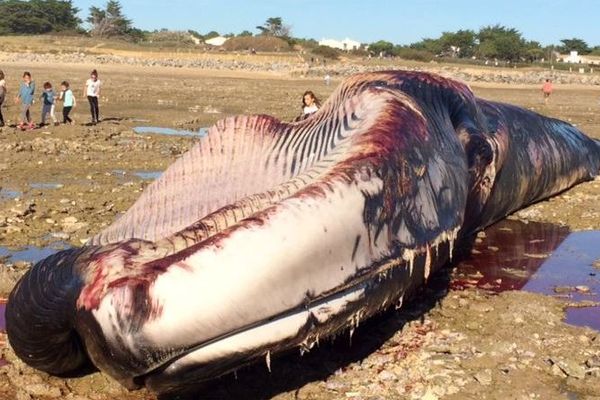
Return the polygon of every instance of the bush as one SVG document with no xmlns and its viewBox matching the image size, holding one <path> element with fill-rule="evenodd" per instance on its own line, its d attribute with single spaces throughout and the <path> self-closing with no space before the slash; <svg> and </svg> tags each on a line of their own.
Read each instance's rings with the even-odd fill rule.
<svg viewBox="0 0 600 400">
<path fill-rule="evenodd" d="M 335 60 L 339 59 L 341 52 L 339 49 L 336 49 L 331 47 L 319 45 L 311 50 L 311 53 L 317 56 L 324 57 L 330 59 Z"/>
<path fill-rule="evenodd" d="M 246 36 L 229 38 L 223 45 L 222 48 L 227 51 L 243 51 L 253 49 L 264 52 L 271 52 L 290 51 L 290 45 L 283 39 L 271 36 L 253 36 L 255 37 Z"/>
<path fill-rule="evenodd" d="M 288 38 L 284 38 L 290 45 L 290 46 L 303 50 L 311 50 L 319 46 L 318 42 L 314 39 L 296 38 L 290 37 L 286 37 Z"/>
<path fill-rule="evenodd" d="M 369 51 L 362 47 L 360 48 L 351 50 L 349 53 L 354 56 L 361 57 L 365 57 L 369 55 L 370 54 Z"/>
<path fill-rule="evenodd" d="M 186 46 L 193 45 L 195 44 L 191 37 L 189 33 L 186 32 L 162 30 L 153 32 L 147 34 L 145 39 L 150 42 L 157 43 L 161 43 L 176 44 Z"/>
<path fill-rule="evenodd" d="M 435 58 L 435 55 L 427 51 L 404 47 L 395 49 L 395 55 L 401 58 L 405 59 L 428 62 L 431 61 Z"/>
</svg>

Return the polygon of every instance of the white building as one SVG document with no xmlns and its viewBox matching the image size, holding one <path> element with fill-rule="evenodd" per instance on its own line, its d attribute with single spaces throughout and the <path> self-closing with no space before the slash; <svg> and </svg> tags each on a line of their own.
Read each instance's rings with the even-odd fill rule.
<svg viewBox="0 0 600 400">
<path fill-rule="evenodd" d="M 581 64 L 600 65 L 600 57 L 591 55 L 582 55 L 584 56 L 579 55 L 577 51 L 570 51 L 569 55 L 558 55 L 557 58 L 563 62 L 568 63 Z"/>
<path fill-rule="evenodd" d="M 341 41 L 333 39 L 323 39 L 319 41 L 319 45 L 324 46 L 330 47 L 346 51 L 355 50 L 361 48 L 361 43 L 347 38 Z"/>
<path fill-rule="evenodd" d="M 563 58 L 563 62 L 572 63 L 580 63 L 581 61 L 581 57 L 579 56 L 577 51 L 570 51 L 570 53 L 568 56 L 564 57 Z"/>
<path fill-rule="evenodd" d="M 222 36 L 218 36 L 207 40 L 205 40 L 205 43 L 214 46 L 221 46 L 229 39 L 227 38 Z"/>
</svg>

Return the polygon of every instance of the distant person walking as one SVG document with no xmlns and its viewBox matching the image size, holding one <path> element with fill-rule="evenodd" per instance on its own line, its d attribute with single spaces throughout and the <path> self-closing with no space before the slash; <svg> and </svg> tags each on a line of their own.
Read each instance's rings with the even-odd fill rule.
<svg viewBox="0 0 600 400">
<path fill-rule="evenodd" d="M 27 128 L 34 130 L 35 126 L 31 119 L 30 110 L 34 100 L 35 87 L 35 83 L 32 79 L 30 72 L 24 72 L 17 96 L 14 101 L 18 104 L 20 101 L 21 107 L 21 112 L 18 127 L 23 130 Z"/>
<path fill-rule="evenodd" d="M 0 127 L 4 127 L 6 125 L 5 124 L 2 112 L 2 106 L 6 97 L 7 90 L 6 87 L 4 71 L 0 70 Z"/>
<path fill-rule="evenodd" d="M 76 100 L 74 95 L 70 87 L 70 83 L 64 80 L 61 84 L 61 92 L 59 97 L 63 102 L 63 108 L 62 112 L 63 118 L 63 124 L 68 124 L 66 123 L 72 124 L 73 122 L 69 115 L 71 111 L 76 105 Z"/>
<path fill-rule="evenodd" d="M 91 117 L 92 119 L 91 123 L 94 124 L 100 122 L 99 115 L 99 105 L 98 103 L 100 95 L 101 87 L 101 82 L 98 78 L 98 73 L 95 69 L 90 73 L 90 78 L 86 82 L 83 95 L 87 96 L 90 106 Z"/>
<path fill-rule="evenodd" d="M 550 79 L 546 79 L 546 80 L 542 87 L 543 98 L 545 104 L 548 104 L 549 99 L 553 91 L 553 85 L 551 80 Z"/>
<path fill-rule="evenodd" d="M 43 86 L 44 90 L 40 97 L 42 100 L 42 111 L 40 127 L 46 126 L 46 118 L 49 114 L 55 126 L 57 122 L 55 114 L 55 101 L 57 97 L 54 91 L 50 82 L 45 82 Z"/>
<path fill-rule="evenodd" d="M 302 102 L 302 106 L 303 114 L 306 116 L 314 113 L 318 110 L 320 106 L 320 102 L 312 91 L 306 91 L 303 95 Z"/>
</svg>

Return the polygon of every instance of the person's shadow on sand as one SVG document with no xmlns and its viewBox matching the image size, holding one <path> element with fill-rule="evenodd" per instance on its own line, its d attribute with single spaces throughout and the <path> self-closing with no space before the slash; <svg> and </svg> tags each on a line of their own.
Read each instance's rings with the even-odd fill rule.
<svg viewBox="0 0 600 400">
<path fill-rule="evenodd" d="M 91 122 L 83 123 L 82 126 L 94 126 L 103 123 L 119 124 L 121 121 L 126 120 L 131 118 L 129 117 L 106 117 L 108 118 L 103 118 L 99 120 L 99 121 L 95 123 Z"/>
</svg>

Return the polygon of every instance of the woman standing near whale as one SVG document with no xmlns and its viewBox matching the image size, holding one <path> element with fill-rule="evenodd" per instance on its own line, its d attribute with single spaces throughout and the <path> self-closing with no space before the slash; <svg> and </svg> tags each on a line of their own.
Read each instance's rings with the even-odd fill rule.
<svg viewBox="0 0 600 400">
<path fill-rule="evenodd" d="M 83 96 L 87 96 L 88 100 L 90 104 L 90 110 L 92 119 L 91 123 L 95 124 L 99 122 L 99 106 L 98 102 L 100 96 L 101 82 L 98 78 L 97 70 L 94 69 L 90 74 L 90 78 L 86 82 L 83 93 Z"/>
</svg>

